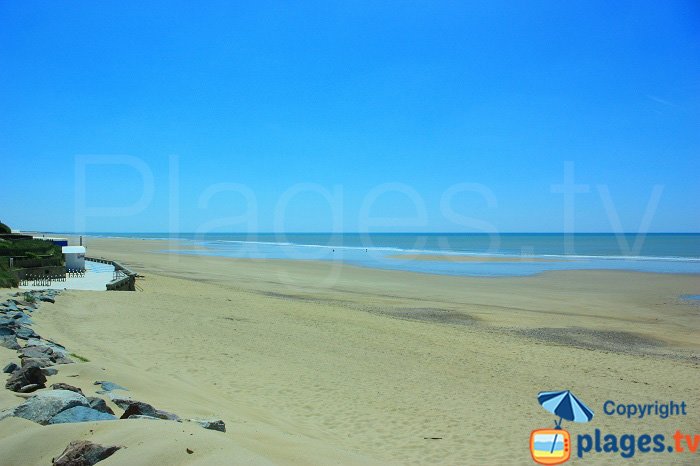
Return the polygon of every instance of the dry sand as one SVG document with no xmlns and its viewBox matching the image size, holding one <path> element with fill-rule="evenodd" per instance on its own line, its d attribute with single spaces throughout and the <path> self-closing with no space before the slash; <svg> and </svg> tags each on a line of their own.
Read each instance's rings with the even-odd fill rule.
<svg viewBox="0 0 700 466">
<path fill-rule="evenodd" d="M 209 431 L 192 424 L 161 421 L 130 420 L 43 427 L 15 417 L 0 421 L 0 462 L 4 465 L 48 464 L 71 440 L 82 439 L 128 446 L 100 464 L 138 465 L 143 464 L 531 464 L 528 445 L 530 430 L 553 426 L 553 417 L 539 406 L 535 396 L 542 390 L 571 389 L 597 413 L 590 424 L 563 423 L 573 436 L 599 428 L 605 433 L 700 433 L 700 367 L 700 306 L 679 301 L 679 294 L 700 292 L 698 276 L 596 271 L 559 272 L 521 278 L 468 278 L 365 269 L 331 263 L 248 260 L 160 254 L 168 242 L 87 238 L 88 254 L 121 260 L 143 275 L 138 293 L 69 291 L 35 313 L 35 331 L 62 344 L 90 361 L 62 367 L 49 383 L 68 382 L 93 395 L 95 380 L 109 380 L 130 388 L 132 397 L 186 417 L 218 417 L 226 421 L 227 433 Z M 689 416 L 668 419 L 628 420 L 604 415 L 600 407 L 608 399 L 622 402 L 687 401 Z M 629 464 L 697 464 L 698 454 L 638 454 Z M 607 464 L 622 460 L 618 455 L 598 453 L 570 463 Z M 0 390 L 0 410 L 22 402 L 8 390 Z M 15 352 L 0 348 L 1 362 L 15 359 Z"/>
</svg>

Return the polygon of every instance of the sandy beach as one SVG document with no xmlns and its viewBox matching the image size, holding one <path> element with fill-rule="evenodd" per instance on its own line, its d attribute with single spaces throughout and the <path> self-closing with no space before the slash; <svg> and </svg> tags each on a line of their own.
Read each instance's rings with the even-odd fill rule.
<svg viewBox="0 0 700 466">
<path fill-rule="evenodd" d="M 89 255 L 119 260 L 143 275 L 137 292 L 66 291 L 34 313 L 34 329 L 89 361 L 62 366 L 50 383 L 67 382 L 94 395 L 96 380 L 109 380 L 129 388 L 131 396 L 185 417 L 216 417 L 226 421 L 227 433 L 213 432 L 188 423 L 135 420 L 43 426 L 16 417 L 0 421 L 0 457 L 4 465 L 49 464 L 71 440 L 82 439 L 127 446 L 100 464 L 128 465 L 165 464 L 532 464 L 527 442 L 532 429 L 553 427 L 553 417 L 539 406 L 535 397 L 539 391 L 571 389 L 597 413 L 593 423 L 565 425 L 573 436 L 598 429 L 617 434 L 700 432 L 700 305 L 683 302 L 678 296 L 700 291 L 699 276 L 601 271 L 570 271 L 515 278 L 473 278 L 366 269 L 331 262 L 252 260 L 160 253 L 177 245 L 164 241 L 86 238 Z M 626 404 L 685 400 L 689 409 L 686 417 L 635 419 L 605 415 L 600 408 L 607 399 Z M 697 464 L 697 454 L 636 455 L 629 464 Z M 622 459 L 617 455 L 593 454 L 570 463 L 607 464 Z M 5 389 L 0 390 L 0 409 L 16 406 L 23 400 Z M 0 347 L 3 364 L 16 358 L 16 352 Z"/>
<path fill-rule="evenodd" d="M 558 262 L 567 261 L 564 259 L 552 259 L 526 256 L 512 257 L 485 256 L 481 255 L 469 255 L 429 254 L 397 254 L 388 256 L 390 258 L 406 260 L 431 261 L 471 262 Z"/>
</svg>

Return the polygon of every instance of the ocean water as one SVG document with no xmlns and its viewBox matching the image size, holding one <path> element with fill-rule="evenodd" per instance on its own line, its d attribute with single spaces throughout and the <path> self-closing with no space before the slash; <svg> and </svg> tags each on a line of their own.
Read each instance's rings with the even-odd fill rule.
<svg viewBox="0 0 700 466">
<path fill-rule="evenodd" d="M 193 234 L 170 235 L 166 233 L 117 234 L 101 233 L 92 236 L 110 236 L 152 239 L 177 239 L 186 247 L 176 253 L 246 258 L 337 261 L 365 267 L 454 275 L 493 276 L 512 276 L 531 275 L 550 270 L 601 269 L 640 271 L 645 272 L 700 274 L 700 234 L 649 234 L 641 236 L 633 234 L 505 234 L 401 233 L 343 234 L 319 233 Z M 493 256 L 507 261 L 491 262 L 460 262 L 451 258 L 462 256 Z M 434 260 L 414 260 L 399 257 L 417 254 L 442 255 Z M 205 246 L 206 250 L 186 249 L 187 244 Z"/>
</svg>

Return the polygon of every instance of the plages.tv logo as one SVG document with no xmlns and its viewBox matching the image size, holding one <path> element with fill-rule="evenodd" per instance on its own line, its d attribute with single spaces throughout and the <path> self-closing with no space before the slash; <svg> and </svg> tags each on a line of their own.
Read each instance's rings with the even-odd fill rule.
<svg viewBox="0 0 700 466">
<path fill-rule="evenodd" d="M 530 437 L 530 450 L 533 460 L 537 463 L 545 465 L 556 465 L 568 461 L 571 455 L 571 441 L 569 432 L 561 428 L 562 420 L 577 422 L 588 422 L 593 418 L 594 412 L 569 391 L 569 390 L 559 391 L 540 392 L 537 397 L 538 401 L 543 408 L 559 417 L 558 422 L 555 418 L 555 427 L 532 430 Z"/>
</svg>

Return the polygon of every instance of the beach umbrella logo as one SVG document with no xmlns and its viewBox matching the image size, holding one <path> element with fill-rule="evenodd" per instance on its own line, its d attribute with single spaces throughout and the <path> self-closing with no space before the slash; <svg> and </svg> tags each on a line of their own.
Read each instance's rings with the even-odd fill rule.
<svg viewBox="0 0 700 466">
<path fill-rule="evenodd" d="M 559 417 L 554 421 L 556 426 L 552 429 L 539 429 L 532 431 L 530 438 L 530 449 L 533 460 L 539 464 L 548 465 L 554 465 L 563 463 L 569 460 L 571 451 L 570 433 L 562 428 L 561 424 L 563 420 L 582 423 L 591 421 L 594 415 L 593 411 L 589 408 L 568 390 L 558 391 L 540 392 L 537 397 L 538 401 L 543 408 Z"/>
</svg>

